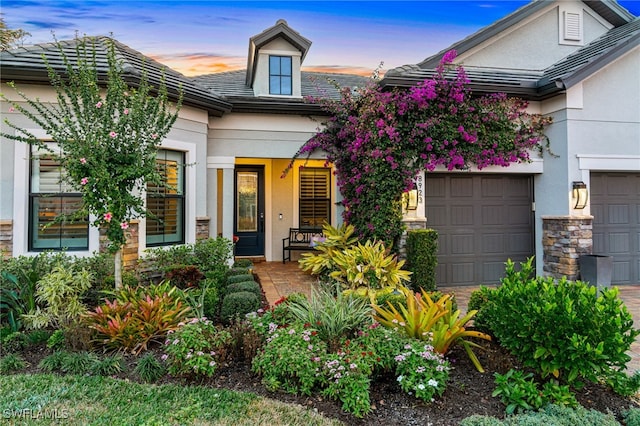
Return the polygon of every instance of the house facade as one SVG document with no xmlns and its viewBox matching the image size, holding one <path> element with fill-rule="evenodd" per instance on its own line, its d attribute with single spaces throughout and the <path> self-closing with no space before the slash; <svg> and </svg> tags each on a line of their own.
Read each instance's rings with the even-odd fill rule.
<svg viewBox="0 0 640 426">
<path fill-rule="evenodd" d="M 456 61 L 465 67 L 475 94 L 503 92 L 529 100 L 530 111 L 554 117 L 548 132 L 551 150 L 523 165 L 454 172 L 439 170 L 418 176 L 417 208 L 406 213 L 409 227 L 431 227 L 439 231 L 439 285 L 473 285 L 496 282 L 502 276 L 507 258 L 519 261 L 535 254 L 538 273 L 579 277 L 578 260 L 581 254 L 600 253 L 614 257 L 613 283 L 640 283 L 640 20 L 612 1 L 535 1 L 429 58 L 388 71 L 380 83 L 386 88 L 408 87 L 430 77 L 443 54 L 453 48 L 459 53 Z M 362 86 L 369 80 L 358 76 L 304 72 L 301 68 L 312 43 L 282 20 L 250 39 L 246 70 L 188 78 L 166 69 L 170 94 L 184 87 L 184 106 L 159 155 L 181 189 L 169 199 L 147 201 L 166 216 L 161 223 L 140 219 L 130 237 L 129 257 L 143 256 L 148 247 L 194 242 L 203 236 L 239 237 L 235 255 L 262 257 L 270 262 L 282 260 L 282 241 L 292 227 L 317 227 L 326 220 L 334 225 L 341 222 L 340 196 L 330 167 L 319 154 L 308 160 L 297 160 L 287 175 L 282 175 L 295 153 L 321 126 L 325 116 L 319 106 L 305 101 L 306 96 L 340 97 L 336 86 Z M 0 242 L 6 254 L 17 255 L 70 246 L 81 255 L 99 249 L 99 231 L 89 228 L 53 227 L 40 231 L 51 210 L 71 207 L 73 195 L 53 186 L 56 168 L 29 152 L 30 147 L 4 140 L 0 144 Z M 27 94 L 55 101 L 40 54 L 55 55 L 55 46 L 39 45 L 0 53 L 2 82 L 13 81 Z M 117 47 L 133 82 L 142 66 L 142 54 L 118 43 Z M 28 122 L 2 101 L 2 116 L 48 140 L 46 133 L 30 128 Z M 159 78 L 162 66 L 148 58 L 144 59 L 151 78 Z M 589 194 L 584 208 L 576 208 L 578 187 Z M 12 100 L 16 95 L 4 85 L 2 92 Z"/>
</svg>

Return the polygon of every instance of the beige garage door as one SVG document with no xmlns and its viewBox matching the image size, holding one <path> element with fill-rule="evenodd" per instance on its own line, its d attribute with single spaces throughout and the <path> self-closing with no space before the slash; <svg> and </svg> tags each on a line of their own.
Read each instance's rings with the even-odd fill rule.
<svg viewBox="0 0 640 426">
<path fill-rule="evenodd" d="M 534 254 L 532 199 L 532 176 L 469 174 L 459 175 L 426 173 L 425 195 L 427 227 L 437 230 L 439 234 L 439 244 L 438 263 L 436 280 L 439 286 L 495 284 L 504 276 L 504 264 L 509 258 L 518 264 Z"/>
<path fill-rule="evenodd" d="M 593 224 L 593 253 L 613 256 L 612 284 L 640 284 L 640 173 L 592 173 L 590 189 L 591 203 L 591 213 L 594 217 Z"/>
</svg>

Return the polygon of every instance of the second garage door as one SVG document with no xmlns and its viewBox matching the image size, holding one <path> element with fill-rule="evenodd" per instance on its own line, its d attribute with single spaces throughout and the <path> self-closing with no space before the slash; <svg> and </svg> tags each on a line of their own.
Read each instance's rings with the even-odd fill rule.
<svg viewBox="0 0 640 426">
<path fill-rule="evenodd" d="M 425 196 L 427 227 L 435 229 L 439 235 L 438 263 L 436 281 L 439 286 L 448 286 L 495 284 L 504 276 L 504 265 L 508 258 L 517 263 L 525 260 L 534 254 L 533 220 L 532 203 L 532 177 L 519 175 L 502 175 L 466 174 L 462 175 L 426 173 Z"/>
<path fill-rule="evenodd" d="M 640 173 L 591 173 L 591 213 L 593 217 L 593 253 L 613 256 L 612 284 L 635 284 L 640 283 Z"/>
</svg>

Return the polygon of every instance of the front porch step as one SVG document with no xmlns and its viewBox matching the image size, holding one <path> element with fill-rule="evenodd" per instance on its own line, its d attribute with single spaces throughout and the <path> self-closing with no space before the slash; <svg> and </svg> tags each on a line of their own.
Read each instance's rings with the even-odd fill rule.
<svg viewBox="0 0 640 426">
<path fill-rule="evenodd" d="M 234 256 L 234 261 L 236 261 L 242 259 L 249 259 L 254 264 L 259 263 L 266 262 L 266 259 L 264 255 L 260 256 Z"/>
</svg>

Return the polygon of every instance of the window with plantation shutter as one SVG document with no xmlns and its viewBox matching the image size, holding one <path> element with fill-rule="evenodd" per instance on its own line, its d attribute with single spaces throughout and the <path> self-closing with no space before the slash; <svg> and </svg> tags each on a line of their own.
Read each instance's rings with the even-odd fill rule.
<svg viewBox="0 0 640 426">
<path fill-rule="evenodd" d="M 300 227 L 305 228 L 322 228 L 324 222 L 331 223 L 330 212 L 330 201 L 331 197 L 330 186 L 330 179 L 331 173 L 329 168 L 302 168 L 300 171 L 300 176 L 299 219 Z"/>
<path fill-rule="evenodd" d="M 64 172 L 60 164 L 51 153 L 45 150 L 40 150 L 36 147 L 31 147 L 29 209 L 29 251 L 58 250 L 87 250 L 89 244 L 88 240 L 89 226 L 88 217 L 76 217 L 76 212 L 82 207 L 82 197 L 80 193 L 75 192 L 67 183 L 63 182 Z M 55 151 L 57 146 L 52 142 L 49 146 Z"/>
<path fill-rule="evenodd" d="M 146 240 L 147 246 L 158 246 L 184 243 L 184 219 L 185 197 L 184 190 L 185 186 L 184 177 L 184 152 L 160 150 L 157 155 L 157 168 L 166 185 L 157 185 L 150 182 L 147 186 L 147 207 L 148 213 L 146 223 Z"/>
</svg>

